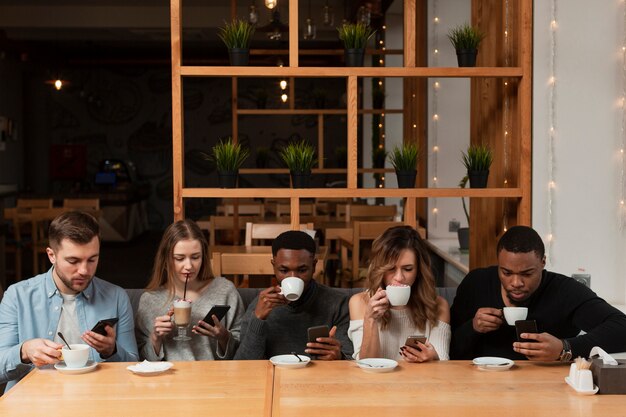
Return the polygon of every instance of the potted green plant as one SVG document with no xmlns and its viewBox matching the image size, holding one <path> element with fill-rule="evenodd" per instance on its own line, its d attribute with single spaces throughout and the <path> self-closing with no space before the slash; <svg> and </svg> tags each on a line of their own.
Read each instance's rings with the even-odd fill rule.
<svg viewBox="0 0 626 417">
<path fill-rule="evenodd" d="M 315 148 L 304 139 L 299 141 L 292 141 L 280 151 L 280 157 L 290 170 L 291 179 L 293 188 L 308 188 L 310 183 L 311 171 L 316 162 Z"/>
<path fill-rule="evenodd" d="M 229 50 L 229 56 L 231 65 L 236 66 L 241 66 L 248 65 L 249 59 L 249 51 L 251 39 L 255 31 L 255 26 L 244 20 L 234 19 L 230 23 L 226 22 L 223 27 L 220 27 L 218 35 Z"/>
<path fill-rule="evenodd" d="M 465 23 L 451 29 L 448 33 L 448 38 L 456 50 L 458 65 L 460 67 L 474 67 L 476 64 L 476 58 L 480 42 L 485 38 L 486 34 L 477 27 Z"/>
<path fill-rule="evenodd" d="M 218 180 L 220 188 L 236 188 L 238 176 L 238 171 L 249 155 L 249 150 L 236 143 L 234 143 L 230 137 L 228 139 L 219 141 L 212 149 L 211 159 L 215 162 L 218 173 Z"/>
<path fill-rule="evenodd" d="M 486 188 L 489 174 L 489 169 L 493 161 L 493 153 L 490 147 L 484 144 L 478 145 L 470 145 L 467 150 L 467 152 L 462 152 L 462 160 L 467 170 L 467 175 L 469 179 L 470 188 Z"/>
<path fill-rule="evenodd" d="M 337 28 L 340 40 L 344 43 L 345 53 L 345 58 L 346 66 L 352 67 L 364 65 L 365 48 L 369 39 L 374 35 L 375 30 L 363 23 L 360 22 L 355 24 L 349 23 L 344 23 L 341 27 Z"/>
<path fill-rule="evenodd" d="M 411 188 L 415 187 L 415 183 L 417 172 L 417 162 L 419 155 L 418 147 L 412 143 L 406 143 L 399 147 L 395 147 L 388 157 L 395 169 L 399 188 Z"/>
<path fill-rule="evenodd" d="M 458 227 L 457 233 L 459 244 L 460 250 L 465 251 L 469 250 L 469 241 L 470 231 L 469 227 L 470 221 L 469 212 L 468 212 L 464 197 L 461 197 L 463 209 L 466 217 L 468 227 Z M 466 174 L 459 183 L 459 187 L 465 188 L 469 178 Z"/>
</svg>

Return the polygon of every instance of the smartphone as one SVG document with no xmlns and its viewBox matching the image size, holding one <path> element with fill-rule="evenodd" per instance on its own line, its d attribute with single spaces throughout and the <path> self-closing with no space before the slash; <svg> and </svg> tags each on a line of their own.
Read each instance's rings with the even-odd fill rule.
<svg viewBox="0 0 626 417">
<path fill-rule="evenodd" d="M 110 325 L 112 327 L 118 322 L 118 318 L 108 318 L 110 319 L 106 319 L 98 321 L 97 324 L 90 330 L 101 335 L 106 336 L 106 332 L 105 327 L 106 325 Z"/>
<path fill-rule="evenodd" d="M 535 340 L 523 339 L 519 336 L 523 333 L 539 333 L 538 331 L 537 324 L 535 320 L 516 320 L 515 324 L 517 336 L 517 340 L 520 342 L 535 342 Z"/>
<path fill-rule="evenodd" d="M 423 344 L 427 341 L 427 337 L 423 335 L 415 335 L 413 336 L 408 336 L 405 343 L 406 346 L 409 346 L 418 350 L 421 351 L 421 349 L 418 345 L 418 341 L 419 342 Z"/>
<path fill-rule="evenodd" d="M 308 334 L 308 342 L 316 342 L 316 339 L 320 337 L 329 337 L 329 327 L 326 325 L 322 325 L 320 326 L 316 326 L 308 328 L 307 332 Z"/>
<path fill-rule="evenodd" d="M 209 311 L 205 317 L 204 317 L 203 321 L 210 325 L 214 325 L 214 322 L 211 316 L 215 315 L 220 322 L 223 319 L 228 311 L 229 311 L 230 307 L 229 305 L 214 305 Z"/>
</svg>

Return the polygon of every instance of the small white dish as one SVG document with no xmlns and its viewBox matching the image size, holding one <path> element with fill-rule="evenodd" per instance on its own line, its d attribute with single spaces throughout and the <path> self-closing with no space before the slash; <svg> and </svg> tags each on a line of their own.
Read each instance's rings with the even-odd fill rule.
<svg viewBox="0 0 626 417">
<path fill-rule="evenodd" d="M 277 367 L 294 369 L 306 367 L 310 362 L 311 358 L 305 355 L 299 354 L 300 359 L 292 354 L 285 354 L 283 355 L 277 355 L 270 358 L 270 362 Z"/>
<path fill-rule="evenodd" d="M 507 358 L 495 357 L 478 357 L 472 361 L 474 365 L 476 365 L 479 370 L 492 371 L 502 371 L 510 369 L 514 365 L 514 361 Z"/>
<path fill-rule="evenodd" d="M 98 362 L 93 361 L 89 359 L 85 366 L 77 368 L 68 368 L 64 361 L 59 362 L 54 365 L 55 369 L 64 374 L 73 375 L 82 374 L 90 372 L 98 366 Z"/>
<path fill-rule="evenodd" d="M 574 386 L 568 375 L 565 379 L 566 383 L 578 393 L 578 394 L 583 395 L 592 395 L 596 394 L 599 390 L 599 386 L 595 385 L 593 390 L 580 390 Z"/>
<path fill-rule="evenodd" d="M 356 361 L 357 365 L 366 372 L 377 373 L 382 373 L 391 372 L 398 366 L 398 362 L 394 360 L 383 358 L 364 358 Z"/>
<path fill-rule="evenodd" d="M 143 362 L 128 366 L 127 369 L 132 372 L 138 375 L 150 376 L 157 375 L 161 374 L 167 371 L 174 366 L 172 362 L 152 362 L 145 360 Z"/>
</svg>

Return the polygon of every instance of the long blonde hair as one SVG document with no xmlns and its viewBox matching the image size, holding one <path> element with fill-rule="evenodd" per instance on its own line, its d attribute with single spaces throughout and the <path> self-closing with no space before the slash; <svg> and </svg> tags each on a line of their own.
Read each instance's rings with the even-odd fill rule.
<svg viewBox="0 0 626 417">
<path fill-rule="evenodd" d="M 173 262 L 173 251 L 176 244 L 183 240 L 196 240 L 200 242 L 202 255 L 202 263 L 198 275 L 198 281 L 208 281 L 214 277 L 211 267 L 209 255 L 209 248 L 207 240 L 201 230 L 194 221 L 186 219 L 175 222 L 165 230 L 157 251 L 151 277 L 147 285 L 146 290 L 151 291 L 166 288 L 172 299 L 175 295 L 175 290 L 174 281 L 176 273 Z"/>
<path fill-rule="evenodd" d="M 438 315 L 437 296 L 434 277 L 431 270 L 431 264 L 429 254 L 424 242 L 416 230 L 409 226 L 396 226 L 388 229 L 373 242 L 368 273 L 368 293 L 371 298 L 379 288 L 385 288 L 384 277 L 387 272 L 393 269 L 402 252 L 407 249 L 412 250 L 415 254 L 417 274 L 415 281 L 411 288 L 411 295 L 407 306 L 410 311 L 411 320 L 416 327 L 424 329 L 427 321 L 433 327 L 437 325 Z M 382 328 L 387 327 L 391 316 L 388 310 L 382 318 Z"/>
</svg>

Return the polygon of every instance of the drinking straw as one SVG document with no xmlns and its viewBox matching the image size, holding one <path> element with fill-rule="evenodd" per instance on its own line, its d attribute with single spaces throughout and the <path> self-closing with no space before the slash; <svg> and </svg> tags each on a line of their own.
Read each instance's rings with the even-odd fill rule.
<svg viewBox="0 0 626 417">
<path fill-rule="evenodd" d="M 184 286 L 183 301 L 186 300 L 186 289 L 189 276 L 187 273 L 185 282 Z"/>
</svg>

